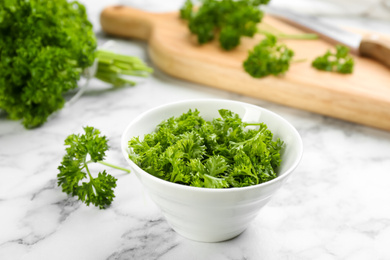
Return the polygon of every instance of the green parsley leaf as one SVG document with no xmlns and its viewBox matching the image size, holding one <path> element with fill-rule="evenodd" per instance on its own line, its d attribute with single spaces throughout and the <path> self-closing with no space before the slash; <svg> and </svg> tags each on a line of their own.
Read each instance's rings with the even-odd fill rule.
<svg viewBox="0 0 390 260">
<path fill-rule="evenodd" d="M 274 75 L 278 75 L 282 74 L 288 70 L 290 65 L 291 60 L 294 55 L 294 51 L 290 49 L 284 44 L 277 44 L 277 40 L 275 36 L 268 34 L 264 40 L 263 40 L 251 50 L 249 52 L 247 59 L 243 62 L 243 66 L 246 72 L 248 72 L 252 77 L 259 78 L 264 77 L 271 74 Z"/>
<path fill-rule="evenodd" d="M 202 177 L 204 177 L 204 186 L 202 187 L 209 188 L 227 188 L 229 187 L 229 183 L 224 179 L 226 178 L 219 178 L 211 176 L 207 174 L 206 174 Z"/>
<path fill-rule="evenodd" d="M 180 17 L 183 19 L 187 20 L 191 19 L 193 10 L 193 2 L 192 4 L 191 0 L 186 0 L 183 6 L 180 10 Z"/>
<path fill-rule="evenodd" d="M 319 70 L 334 72 L 338 72 L 344 74 L 349 74 L 353 72 L 354 64 L 353 57 L 349 55 L 349 48 L 345 46 L 341 45 L 336 45 L 336 51 L 337 52 L 333 53 L 329 50 L 322 56 L 317 57 L 312 63 L 313 67 Z"/>
</svg>

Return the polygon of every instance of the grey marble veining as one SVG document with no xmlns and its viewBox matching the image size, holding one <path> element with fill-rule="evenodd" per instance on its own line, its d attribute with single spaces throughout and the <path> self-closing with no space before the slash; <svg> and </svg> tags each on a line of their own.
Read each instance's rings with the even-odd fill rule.
<svg viewBox="0 0 390 260">
<path fill-rule="evenodd" d="M 53 115 L 43 127 L 26 131 L 19 122 L 8 120 L 0 113 L 0 260 L 27 259 L 31 260 L 54 259 L 106 260 L 137 259 L 157 260 L 195 259 L 229 260 L 286 259 L 294 260 L 317 259 L 390 259 L 390 149 L 390 132 L 383 131 L 207 87 L 171 78 L 157 69 L 151 78 L 140 81 L 136 87 L 111 90 L 98 81 L 92 81 L 89 89 L 76 103 Z M 304 155 L 299 166 L 285 185 L 274 197 L 244 233 L 234 239 L 219 243 L 201 243 L 185 239 L 171 229 L 134 175 L 108 169 L 118 180 L 113 205 L 105 210 L 89 207 L 63 193 L 57 185 L 57 168 L 64 154 L 64 140 L 70 133 L 80 133 L 83 126 L 89 125 L 97 128 L 108 137 L 111 148 L 107 154 L 107 161 L 126 166 L 120 150 L 120 138 L 127 124 L 139 114 L 158 105 L 190 98 L 222 98 L 243 101 L 262 106 L 279 114 L 291 122 L 301 134 L 304 144 Z M 123 53 L 135 55 L 149 62 L 144 42 L 117 40 L 115 49 Z M 96 5 L 91 1 L 81 1 L 86 3 L 93 21 L 98 21 L 99 10 L 114 1 L 100 1 Z M 182 2 L 172 0 L 169 5 L 148 6 L 152 1 L 134 1 L 140 6 L 164 11 Z M 381 30 L 390 30 L 389 23 L 376 21 L 367 25 L 381 24 Z M 365 22 L 356 18 L 348 23 L 363 27 Z M 109 38 L 99 33 L 99 42 L 106 42 Z"/>
</svg>

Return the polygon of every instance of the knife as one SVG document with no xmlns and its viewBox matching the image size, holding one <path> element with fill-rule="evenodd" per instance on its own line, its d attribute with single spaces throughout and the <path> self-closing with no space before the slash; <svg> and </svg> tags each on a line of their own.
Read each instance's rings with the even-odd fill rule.
<svg viewBox="0 0 390 260">
<path fill-rule="evenodd" d="M 298 14 L 286 9 L 281 8 L 277 8 L 270 6 L 265 6 L 265 12 L 271 16 L 289 23 L 304 30 L 316 33 L 322 38 L 330 42 L 344 45 L 350 48 L 351 53 L 370 58 L 379 62 L 390 68 L 390 40 L 378 34 L 370 34 L 363 37 L 361 35 L 353 33 L 320 21 L 318 17 Z"/>
</svg>

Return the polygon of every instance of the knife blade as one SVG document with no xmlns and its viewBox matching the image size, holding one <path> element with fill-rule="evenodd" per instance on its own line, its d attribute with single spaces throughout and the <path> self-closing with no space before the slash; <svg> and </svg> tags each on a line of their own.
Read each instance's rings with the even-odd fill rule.
<svg viewBox="0 0 390 260">
<path fill-rule="evenodd" d="M 307 31 L 317 33 L 322 38 L 330 42 L 344 45 L 350 48 L 351 52 L 355 54 L 373 59 L 381 63 L 390 68 L 390 38 L 388 39 L 375 33 L 366 35 L 363 38 L 361 35 L 353 33 L 320 21 L 317 17 L 313 16 L 298 14 L 292 11 L 286 9 L 273 7 L 269 5 L 264 8 L 264 9 L 267 14 L 281 20 Z"/>
</svg>

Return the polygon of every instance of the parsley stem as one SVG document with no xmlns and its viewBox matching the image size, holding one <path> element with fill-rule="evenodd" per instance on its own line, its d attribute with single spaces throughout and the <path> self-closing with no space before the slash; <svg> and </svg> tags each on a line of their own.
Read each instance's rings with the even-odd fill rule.
<svg viewBox="0 0 390 260">
<path fill-rule="evenodd" d="M 318 35 L 313 33 L 309 33 L 293 34 L 277 33 L 273 33 L 265 30 L 259 29 L 257 31 L 259 34 L 268 35 L 272 34 L 273 35 L 280 39 L 294 39 L 311 40 L 318 39 Z"/>
<path fill-rule="evenodd" d="M 295 63 L 300 62 L 304 62 L 308 60 L 305 58 L 300 59 L 292 60 L 291 62 Z"/>
<path fill-rule="evenodd" d="M 268 31 L 272 31 L 274 33 L 282 33 L 282 31 L 281 31 L 268 23 L 267 23 L 264 21 L 263 21 L 259 24 L 258 29 L 261 30 Z"/>
<path fill-rule="evenodd" d="M 93 190 L 96 196 L 96 186 L 94 182 L 94 180 L 89 170 L 88 166 L 86 165 L 89 163 L 84 161 L 84 165 L 88 175 L 90 179 L 91 184 L 92 182 Z"/>
<path fill-rule="evenodd" d="M 106 166 L 108 166 L 112 168 L 118 169 L 126 172 L 128 173 L 132 172 L 130 170 L 119 166 L 113 165 L 113 164 L 102 161 L 97 161 L 97 162 Z"/>
<path fill-rule="evenodd" d="M 139 58 L 125 55 L 118 54 L 107 51 L 101 50 L 96 51 L 96 55 L 98 62 L 98 67 L 96 72 L 95 77 L 100 80 L 111 84 L 115 87 L 127 85 L 133 86 L 137 83 L 129 79 L 124 78 L 123 76 L 148 77 L 153 71 L 153 69 L 149 67 Z"/>
<path fill-rule="evenodd" d="M 259 126 L 263 123 L 243 123 L 245 127 L 248 126 Z"/>
<path fill-rule="evenodd" d="M 281 39 L 298 39 L 309 40 L 313 40 L 318 39 L 318 35 L 312 33 L 296 34 L 287 34 L 281 33 L 283 34 L 277 34 L 276 36 Z"/>
</svg>

